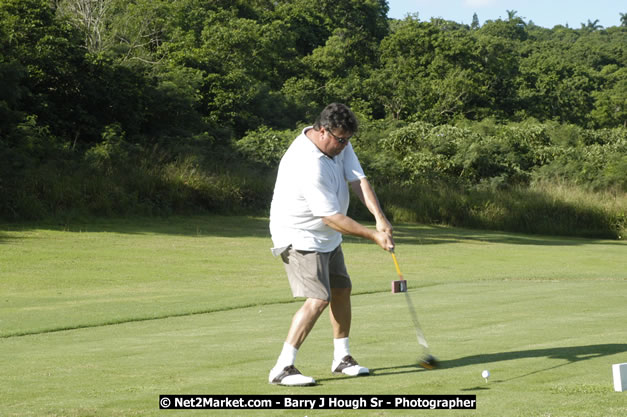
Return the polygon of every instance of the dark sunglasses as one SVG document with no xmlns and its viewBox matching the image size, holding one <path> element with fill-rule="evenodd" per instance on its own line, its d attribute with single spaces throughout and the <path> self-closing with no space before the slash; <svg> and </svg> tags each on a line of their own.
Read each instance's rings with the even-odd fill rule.
<svg viewBox="0 0 627 417">
<path fill-rule="evenodd" d="M 350 136 L 346 138 L 341 138 L 335 135 L 330 129 L 331 128 L 325 128 L 325 129 L 334 139 L 338 141 L 338 143 L 343 144 L 347 143 L 353 136 L 353 135 Z"/>
</svg>

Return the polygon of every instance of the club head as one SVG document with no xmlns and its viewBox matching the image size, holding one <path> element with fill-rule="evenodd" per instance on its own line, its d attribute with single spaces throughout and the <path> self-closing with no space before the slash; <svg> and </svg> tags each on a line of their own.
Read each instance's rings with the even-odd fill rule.
<svg viewBox="0 0 627 417">
<path fill-rule="evenodd" d="M 407 281 L 405 280 L 396 280 L 391 282 L 391 285 L 392 293 L 400 293 L 407 292 Z"/>
<path fill-rule="evenodd" d="M 418 364 L 422 367 L 429 370 L 435 369 L 439 367 L 439 361 L 433 356 L 430 354 L 418 359 Z"/>
</svg>

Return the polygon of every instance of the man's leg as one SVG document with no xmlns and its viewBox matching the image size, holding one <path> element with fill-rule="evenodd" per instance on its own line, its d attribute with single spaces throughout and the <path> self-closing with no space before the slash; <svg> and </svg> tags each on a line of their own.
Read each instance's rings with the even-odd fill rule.
<svg viewBox="0 0 627 417">
<path fill-rule="evenodd" d="M 269 377 L 269 382 L 276 384 L 295 386 L 302 385 L 311 385 L 315 384 L 314 378 L 303 376 L 294 366 L 295 359 L 298 350 L 322 313 L 329 303 L 327 301 L 313 298 L 308 298 L 300 309 L 294 314 L 287 338 L 282 351 L 275 366 L 271 371 Z"/>
<path fill-rule="evenodd" d="M 329 310 L 331 323 L 333 330 L 334 339 L 340 339 L 349 337 L 352 316 L 351 307 L 351 301 L 350 297 L 351 293 L 351 288 L 331 288 L 332 297 Z"/>
<path fill-rule="evenodd" d="M 329 262 L 332 254 L 308 251 L 301 251 L 290 248 L 281 255 L 283 260 L 292 292 L 295 297 L 306 297 L 305 302 L 294 315 L 281 353 L 269 376 L 269 381 L 274 384 L 289 385 L 311 385 L 316 383 L 313 378 L 303 376 L 294 366 L 295 361 L 298 350 L 305 340 L 331 299 L 331 292 L 329 278 Z"/>
<path fill-rule="evenodd" d="M 320 316 L 329 303 L 328 301 L 312 298 L 308 298 L 300 309 L 294 314 L 287 338 L 286 342 L 298 350 L 302 344 Z"/>
<path fill-rule="evenodd" d="M 332 365 L 332 371 L 335 373 L 340 373 L 351 376 L 364 375 L 370 374 L 368 369 L 359 365 L 350 354 L 349 339 L 352 315 L 350 294 L 351 296 L 351 288 L 331 288 L 332 298 L 330 304 L 330 320 L 332 325 L 334 338 L 334 359 Z"/>
</svg>

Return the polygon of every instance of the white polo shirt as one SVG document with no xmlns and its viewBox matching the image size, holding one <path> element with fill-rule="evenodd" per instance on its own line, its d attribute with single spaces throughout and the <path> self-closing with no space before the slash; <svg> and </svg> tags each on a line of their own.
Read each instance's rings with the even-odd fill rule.
<svg viewBox="0 0 627 417">
<path fill-rule="evenodd" d="M 330 252 L 342 243 L 342 235 L 322 222 L 322 217 L 340 213 L 346 215 L 349 204 L 349 190 L 348 183 L 362 179 L 365 175 L 350 142 L 339 155 L 331 158 L 322 153 L 317 147 L 304 133 L 313 127 L 304 128 L 287 150 L 280 163 L 270 211 L 270 230 L 274 246 L 272 252 L 276 257 L 291 244 L 294 249 L 307 251 Z"/>
</svg>

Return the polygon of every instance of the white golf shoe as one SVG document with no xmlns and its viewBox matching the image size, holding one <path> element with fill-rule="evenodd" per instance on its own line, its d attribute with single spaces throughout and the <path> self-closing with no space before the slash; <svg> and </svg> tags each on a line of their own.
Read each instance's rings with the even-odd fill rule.
<svg viewBox="0 0 627 417">
<path fill-rule="evenodd" d="M 287 386 L 306 386 L 315 385 L 316 381 L 311 377 L 305 376 L 300 373 L 301 372 L 292 365 L 284 367 L 283 369 L 275 367 L 271 370 L 269 376 L 269 381 L 271 384 Z"/>
<path fill-rule="evenodd" d="M 347 355 L 340 361 L 334 360 L 331 369 L 334 374 L 342 374 L 350 376 L 362 376 L 369 375 L 370 372 L 369 369 L 359 365 L 351 355 Z"/>
</svg>

